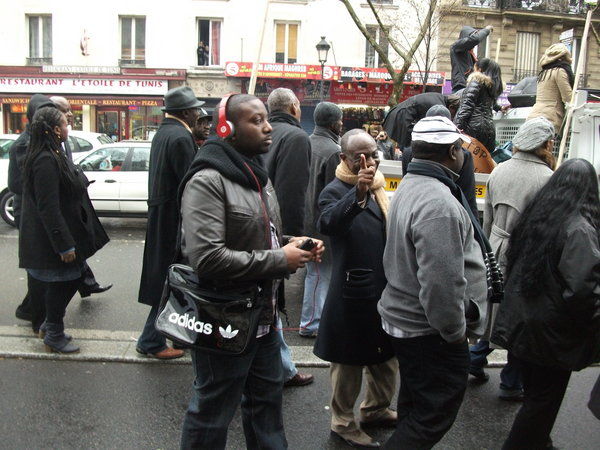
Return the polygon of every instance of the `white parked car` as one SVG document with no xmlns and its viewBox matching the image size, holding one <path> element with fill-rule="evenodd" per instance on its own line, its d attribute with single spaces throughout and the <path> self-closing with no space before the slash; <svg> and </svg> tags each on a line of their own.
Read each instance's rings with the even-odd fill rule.
<svg viewBox="0 0 600 450">
<path fill-rule="evenodd" d="M 13 142 L 17 139 L 19 135 L 11 134 L 4 134 L 0 136 L 0 215 L 4 221 L 10 225 L 14 226 L 13 205 L 13 195 L 8 189 L 8 168 L 9 158 L 8 151 Z M 96 149 L 104 145 L 113 143 L 112 139 L 105 134 L 72 130 L 69 133 L 69 143 L 73 153 L 73 160 L 77 162 Z"/>
<path fill-rule="evenodd" d="M 118 143 L 107 145 L 95 150 L 79 160 L 79 165 L 91 183 L 88 188 L 89 195 L 95 209 L 99 216 L 118 217 L 145 217 L 147 213 L 148 185 L 148 173 L 150 150 L 150 141 L 123 141 Z"/>
</svg>

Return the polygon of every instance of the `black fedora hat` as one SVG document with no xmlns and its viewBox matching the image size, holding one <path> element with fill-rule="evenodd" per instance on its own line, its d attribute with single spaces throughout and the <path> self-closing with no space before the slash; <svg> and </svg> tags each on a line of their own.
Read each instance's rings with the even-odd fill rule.
<svg viewBox="0 0 600 450">
<path fill-rule="evenodd" d="M 186 86 L 174 88 L 166 93 L 164 97 L 164 107 L 161 111 L 178 111 L 187 109 L 200 108 L 205 102 L 198 100 L 190 87 Z"/>
</svg>

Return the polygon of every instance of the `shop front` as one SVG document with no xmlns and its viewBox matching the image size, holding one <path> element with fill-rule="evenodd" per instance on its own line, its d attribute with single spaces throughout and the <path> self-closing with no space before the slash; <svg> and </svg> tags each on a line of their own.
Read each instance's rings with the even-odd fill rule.
<svg viewBox="0 0 600 450">
<path fill-rule="evenodd" d="M 344 129 L 379 127 L 385 116 L 389 99 L 393 92 L 391 77 L 386 69 L 337 66 L 325 66 L 323 92 L 323 100 L 338 104 L 344 112 Z M 321 101 L 321 66 L 296 64 L 268 64 L 264 63 L 259 65 L 255 90 L 255 95 L 265 101 L 273 90 L 280 87 L 290 88 L 295 93 L 301 104 L 303 128 L 310 133 L 314 127 L 313 118 L 314 107 Z M 444 72 L 429 72 L 425 78 L 419 71 L 409 71 L 405 76 L 402 101 L 411 96 L 426 91 L 441 92 L 445 77 Z M 227 62 L 225 68 L 226 77 L 242 78 L 241 92 L 247 92 L 253 63 L 245 62 Z"/>
<path fill-rule="evenodd" d="M 69 100 L 74 114 L 73 129 L 87 131 L 105 133 L 116 141 L 127 139 L 145 140 L 152 138 L 165 114 L 161 111 L 164 95 L 168 89 L 182 84 L 185 79 L 185 70 L 139 69 L 132 73 L 127 73 L 127 69 L 113 68 L 120 73 L 107 75 L 92 73 L 77 73 L 51 72 L 52 68 L 26 67 L 0 67 L 0 102 L 2 106 L 1 133 L 21 133 L 27 123 L 26 116 L 27 103 L 32 94 L 39 93 L 63 96 Z M 24 73 L 18 73 L 20 68 Z"/>
</svg>

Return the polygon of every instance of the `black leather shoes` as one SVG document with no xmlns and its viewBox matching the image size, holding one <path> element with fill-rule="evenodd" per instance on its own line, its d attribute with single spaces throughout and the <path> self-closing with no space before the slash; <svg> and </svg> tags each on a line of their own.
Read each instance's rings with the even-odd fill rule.
<svg viewBox="0 0 600 450">
<path fill-rule="evenodd" d="M 81 297 L 83 298 L 88 297 L 92 294 L 97 294 L 102 293 L 112 288 L 113 284 L 109 284 L 104 286 L 97 284 L 95 286 L 82 288 L 79 291 Z"/>
</svg>

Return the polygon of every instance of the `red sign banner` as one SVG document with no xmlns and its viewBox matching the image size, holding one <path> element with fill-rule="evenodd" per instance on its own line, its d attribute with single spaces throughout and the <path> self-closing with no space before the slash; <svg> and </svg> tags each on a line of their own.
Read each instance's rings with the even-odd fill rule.
<svg viewBox="0 0 600 450">
<path fill-rule="evenodd" d="M 386 68 L 345 67 L 340 67 L 340 81 L 379 83 L 392 83 L 392 77 Z M 445 79 L 445 72 L 425 72 L 409 70 L 404 77 L 404 84 L 422 84 L 426 76 L 426 85 L 443 86 Z"/>
<path fill-rule="evenodd" d="M 260 63 L 257 76 L 263 78 L 271 78 L 292 79 L 303 80 L 301 79 L 321 80 L 321 65 L 315 65 L 293 64 L 271 63 Z M 227 62 L 225 66 L 225 75 L 229 77 L 250 77 L 253 66 L 253 62 Z M 323 79 L 329 81 L 339 79 L 339 67 L 335 66 L 324 66 Z"/>
<path fill-rule="evenodd" d="M 387 106 L 389 99 L 393 92 L 393 84 L 377 84 L 344 82 L 346 83 L 331 83 L 330 101 L 337 104 L 356 104 L 374 106 Z M 403 101 L 414 95 L 422 93 L 422 86 L 418 85 L 404 85 L 402 93 L 400 97 L 399 102 Z"/>
</svg>

